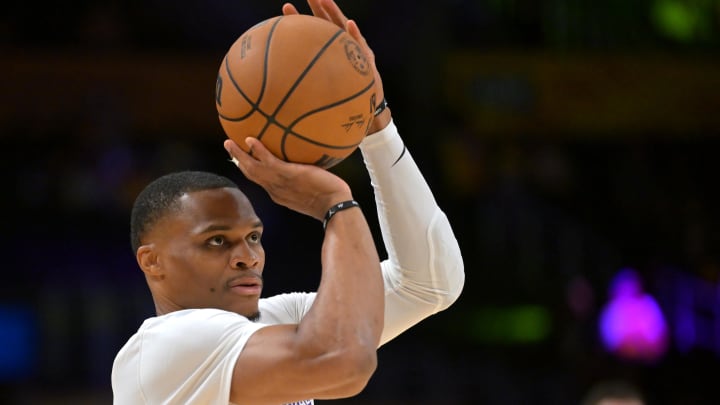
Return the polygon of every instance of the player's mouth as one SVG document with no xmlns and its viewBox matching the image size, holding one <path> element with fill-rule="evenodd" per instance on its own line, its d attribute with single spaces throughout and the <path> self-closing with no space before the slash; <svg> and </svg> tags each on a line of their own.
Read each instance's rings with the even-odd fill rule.
<svg viewBox="0 0 720 405">
<path fill-rule="evenodd" d="M 231 279 L 227 284 L 230 291 L 236 294 L 246 296 L 259 296 L 262 290 L 263 281 L 261 277 L 254 275 L 247 276 L 241 276 Z"/>
</svg>

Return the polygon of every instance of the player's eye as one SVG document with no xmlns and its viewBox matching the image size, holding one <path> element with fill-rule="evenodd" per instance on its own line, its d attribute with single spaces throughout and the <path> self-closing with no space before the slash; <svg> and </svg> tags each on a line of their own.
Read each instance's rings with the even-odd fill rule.
<svg viewBox="0 0 720 405">
<path fill-rule="evenodd" d="M 262 235 L 258 232 L 253 232 L 255 233 L 250 234 L 248 238 L 250 241 L 251 242 L 256 243 L 260 242 L 261 236 Z"/>
<path fill-rule="evenodd" d="M 214 236 L 209 239 L 208 239 L 207 243 L 211 246 L 221 246 L 225 245 L 227 241 L 226 241 L 225 237 L 221 236 L 217 235 L 219 236 Z"/>
</svg>

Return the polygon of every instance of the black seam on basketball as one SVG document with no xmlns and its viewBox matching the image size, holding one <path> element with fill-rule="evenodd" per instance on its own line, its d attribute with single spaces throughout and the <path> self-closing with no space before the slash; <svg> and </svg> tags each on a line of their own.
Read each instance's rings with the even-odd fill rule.
<svg viewBox="0 0 720 405">
<path fill-rule="evenodd" d="M 356 147 L 359 143 L 347 147 L 324 144 L 305 137 L 293 131 L 292 128 L 303 119 L 311 115 L 337 106 L 346 102 L 352 100 L 366 92 L 374 87 L 375 82 L 374 78 L 367 87 L 354 94 L 343 99 L 316 109 L 309 111 L 295 119 L 288 127 L 284 128 L 284 132 L 281 138 L 281 152 L 287 161 L 287 156 L 285 152 L 285 146 L 287 138 L 290 135 L 309 143 L 331 149 L 341 150 Z"/>
<path fill-rule="evenodd" d="M 226 72 L 232 83 L 234 87 L 237 91 L 253 108 L 246 114 L 240 117 L 236 118 L 230 118 L 226 117 L 219 113 L 220 116 L 230 121 L 240 121 L 245 119 L 254 112 L 258 108 L 257 104 L 252 102 L 248 95 L 243 91 L 235 80 L 232 74 L 231 70 L 229 66 L 229 58 L 226 54 L 225 60 L 225 64 Z"/>
<path fill-rule="evenodd" d="M 340 29 L 323 45 L 306 67 L 296 79 L 293 84 L 278 104 L 274 112 L 267 118 L 269 122 L 271 120 L 277 125 L 282 128 L 284 128 L 284 132 L 280 142 L 280 150 L 284 160 L 289 160 L 285 151 L 285 143 L 289 129 L 279 124 L 276 120 L 277 115 L 294 91 L 299 85 L 307 74 L 334 41 L 345 31 Z M 266 55 L 269 53 L 269 50 Z"/>
<path fill-rule="evenodd" d="M 280 110 L 284 105 L 294 91 L 299 85 L 310 70 L 320 58 L 329 47 L 345 30 L 340 29 L 335 33 L 317 53 L 313 58 L 305 69 L 301 73 L 282 99 L 273 113 L 272 116 L 275 117 Z"/>
<path fill-rule="evenodd" d="M 357 147 L 360 143 L 360 142 L 354 144 L 341 146 L 339 145 L 333 145 L 327 144 L 313 140 L 314 139 L 307 138 L 297 133 L 290 131 L 285 131 L 281 138 L 280 146 L 282 155 L 284 160 L 288 161 L 289 160 L 285 151 L 286 140 L 288 135 L 292 135 L 298 139 L 302 140 L 308 143 L 328 149 L 339 150 L 353 149 Z"/>
<path fill-rule="evenodd" d="M 308 116 L 325 110 L 330 109 L 354 99 L 365 93 L 369 90 L 373 88 L 375 83 L 374 78 L 367 86 L 356 93 L 349 96 L 343 99 L 321 107 L 314 110 L 309 111 L 303 114 L 298 117 L 287 127 L 291 131 L 294 126 L 300 121 Z"/>
<path fill-rule="evenodd" d="M 334 149 L 341 150 L 355 147 L 360 144 L 358 143 L 346 145 L 334 145 L 322 143 L 306 137 L 296 132 L 291 130 L 275 121 L 269 122 L 266 125 L 274 124 L 284 131 L 283 142 L 286 137 L 285 134 L 294 136 L 296 138 L 312 144 L 318 146 L 324 147 L 330 149 Z M 225 120 L 230 121 L 234 121 L 231 119 L 229 119 L 219 114 L 219 117 Z M 257 111 L 259 112 L 266 116 L 266 114 L 261 111 Z M 284 148 L 284 141 L 283 146 Z"/>
<path fill-rule="evenodd" d="M 296 138 L 311 144 L 329 149 L 341 150 L 353 148 L 359 145 L 360 142 L 347 145 L 335 145 L 322 143 L 306 137 L 297 133 L 291 131 L 287 135 L 292 135 Z M 282 147 L 284 147 L 284 142 L 287 137 L 283 136 L 283 142 Z"/>
<path fill-rule="evenodd" d="M 241 121 L 248 118 L 253 113 L 257 111 L 266 118 L 266 124 L 262 131 L 256 135 L 257 139 L 261 139 L 270 123 L 276 123 L 275 118 L 262 110 L 259 106 L 263 98 L 267 81 L 267 75 L 268 57 L 271 40 L 274 32 L 276 28 L 283 16 L 279 16 L 275 21 L 271 28 L 266 42 L 261 89 L 256 102 L 253 102 L 242 90 L 234 78 L 230 69 L 228 56 L 225 57 L 226 72 L 232 83 L 235 88 L 252 107 L 248 113 L 240 117 L 228 117 L 219 113 L 218 114 L 220 117 L 228 121 L 234 122 Z"/>
<path fill-rule="evenodd" d="M 360 144 L 358 143 L 347 145 L 334 145 L 322 143 L 306 137 L 274 121 L 275 122 L 269 122 L 268 125 L 273 124 L 277 126 L 286 133 L 306 142 L 319 146 L 328 148 L 341 150 L 351 148 Z M 234 121 L 231 119 L 229 119 L 219 114 L 219 117 L 225 120 L 230 121 Z M 285 136 L 282 137 L 285 139 Z"/>
<path fill-rule="evenodd" d="M 280 16 L 275 22 L 268 33 L 268 37 L 266 42 L 264 58 L 263 69 L 263 79 L 262 83 L 259 97 L 258 102 L 258 106 L 261 101 L 263 97 L 266 88 L 268 72 L 269 57 L 270 49 L 275 30 L 280 22 L 284 16 Z M 272 120 L 274 121 L 274 113 Z M 267 118 L 270 119 L 269 115 Z"/>
</svg>

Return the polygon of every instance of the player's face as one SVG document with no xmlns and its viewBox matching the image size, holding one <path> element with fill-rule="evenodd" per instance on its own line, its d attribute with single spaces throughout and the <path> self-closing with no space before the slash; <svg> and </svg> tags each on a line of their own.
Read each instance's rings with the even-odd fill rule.
<svg viewBox="0 0 720 405">
<path fill-rule="evenodd" d="M 155 280 L 155 284 L 172 306 L 179 309 L 196 308 L 217 308 L 235 312 L 250 318 L 258 317 L 258 303 L 263 284 L 262 273 L 265 261 L 265 254 L 261 242 L 263 227 L 248 199 L 238 189 L 223 188 L 189 193 L 181 197 L 181 210 L 159 221 L 153 232 L 163 277 L 159 280 Z"/>
</svg>

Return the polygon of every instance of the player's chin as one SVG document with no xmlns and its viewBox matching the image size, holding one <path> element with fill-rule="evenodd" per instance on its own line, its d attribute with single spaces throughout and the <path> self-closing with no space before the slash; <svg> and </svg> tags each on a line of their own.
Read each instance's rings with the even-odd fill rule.
<svg viewBox="0 0 720 405">
<path fill-rule="evenodd" d="M 256 298 L 253 300 L 249 300 L 242 302 L 235 302 L 226 309 L 230 311 L 234 312 L 247 318 L 253 321 L 255 321 L 260 317 L 258 300 L 260 299 Z"/>
<path fill-rule="evenodd" d="M 237 312 L 241 315 L 254 322 L 260 319 L 260 313 L 258 308 L 257 307 L 253 310 L 249 310 L 241 312 Z"/>
<path fill-rule="evenodd" d="M 248 315 L 245 315 L 246 318 L 253 322 L 259 321 L 261 313 L 258 311 L 255 312 Z"/>
</svg>

